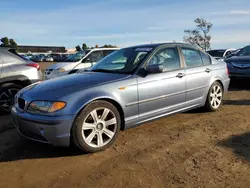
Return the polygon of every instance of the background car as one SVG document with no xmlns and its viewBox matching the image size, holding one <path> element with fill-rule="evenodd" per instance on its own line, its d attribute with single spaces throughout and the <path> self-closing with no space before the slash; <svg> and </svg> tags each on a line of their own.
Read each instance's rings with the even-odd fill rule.
<svg viewBox="0 0 250 188">
<path fill-rule="evenodd" d="M 108 147 L 113 143 L 117 136 L 120 129 L 125 129 L 133 127 L 145 122 L 175 113 L 184 111 L 204 106 L 209 111 L 217 111 L 222 102 L 224 92 L 228 90 L 229 82 L 226 63 L 212 59 L 209 55 L 195 47 L 187 44 L 175 43 L 166 44 L 152 44 L 129 47 L 117 51 L 104 58 L 84 73 L 75 74 L 43 82 L 39 84 L 28 87 L 17 94 L 17 99 L 15 105 L 12 109 L 12 115 L 13 123 L 22 134 L 31 139 L 52 144 L 56 146 L 69 146 L 70 142 L 74 144 L 85 152 L 94 152 L 99 151 Z"/>
<path fill-rule="evenodd" d="M 232 53 L 223 58 L 226 59 L 234 56 L 243 48 L 240 48 L 232 52 L 230 52 Z"/>
<path fill-rule="evenodd" d="M 96 49 L 91 49 L 78 52 L 75 54 L 70 56 L 62 62 L 52 65 L 46 69 L 45 73 L 45 77 L 46 79 L 50 79 L 62 76 L 67 75 L 73 70 L 77 71 L 77 70 L 81 69 L 85 69 L 90 67 L 100 60 L 101 59 L 111 53 L 118 50 L 118 48 L 98 48 Z"/>
<path fill-rule="evenodd" d="M 236 50 L 234 49 L 215 49 L 213 50 L 208 50 L 207 53 L 211 55 L 213 57 L 218 60 L 222 59 L 229 55 L 234 51 Z"/>
<path fill-rule="evenodd" d="M 5 112 L 10 112 L 11 108 L 14 103 L 14 97 L 20 89 L 21 89 L 33 83 L 40 81 L 42 78 L 42 73 L 41 73 L 39 65 L 26 59 L 19 55 L 13 50 L 8 48 L 4 48 L 0 47 L 0 113 Z"/>
<path fill-rule="evenodd" d="M 48 55 L 46 56 L 45 56 L 43 61 L 48 62 L 53 62 L 54 60 L 52 56 Z"/>
<path fill-rule="evenodd" d="M 41 54 L 33 56 L 31 60 L 35 62 L 43 62 L 45 57 L 45 55 L 44 54 Z"/>
<path fill-rule="evenodd" d="M 243 48 L 234 56 L 227 58 L 224 60 L 227 64 L 230 77 L 233 78 L 250 78 L 250 45 Z"/>
</svg>

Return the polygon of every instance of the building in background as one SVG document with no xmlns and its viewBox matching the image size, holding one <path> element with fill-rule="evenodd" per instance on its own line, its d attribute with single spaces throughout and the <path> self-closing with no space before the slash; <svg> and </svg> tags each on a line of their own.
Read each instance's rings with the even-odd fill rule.
<svg viewBox="0 0 250 188">
<path fill-rule="evenodd" d="M 63 46 L 30 46 L 22 45 L 18 45 L 17 47 L 17 51 L 20 53 L 65 53 L 66 51 L 65 47 Z"/>
</svg>

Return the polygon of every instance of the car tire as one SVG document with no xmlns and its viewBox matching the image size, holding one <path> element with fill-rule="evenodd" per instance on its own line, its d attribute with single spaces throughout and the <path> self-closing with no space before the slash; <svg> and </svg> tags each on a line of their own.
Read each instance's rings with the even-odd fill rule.
<svg viewBox="0 0 250 188">
<path fill-rule="evenodd" d="M 223 102 L 223 94 L 224 94 L 222 85 L 219 82 L 215 81 L 210 88 L 208 92 L 208 93 L 205 105 L 205 109 L 210 112 L 217 111 Z"/>
<path fill-rule="evenodd" d="M 22 89 L 23 87 L 17 84 L 12 83 L 9 83 L 1 85 L 0 90 L 0 114 L 6 113 L 10 113 L 12 105 L 14 104 L 14 98 L 18 91 Z M 4 102 L 8 100 L 10 102 Z"/>
<path fill-rule="evenodd" d="M 106 101 L 98 100 L 99 101 L 94 101 L 87 105 L 80 113 L 76 118 L 71 131 L 71 139 L 73 142 L 73 144 L 86 153 L 91 153 L 106 149 L 107 148 L 112 145 L 116 138 L 121 127 L 121 117 L 116 107 L 112 104 Z"/>
</svg>

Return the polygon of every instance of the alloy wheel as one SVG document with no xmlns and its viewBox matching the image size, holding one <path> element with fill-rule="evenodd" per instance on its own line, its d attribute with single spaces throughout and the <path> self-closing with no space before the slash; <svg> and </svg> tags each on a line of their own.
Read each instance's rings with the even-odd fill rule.
<svg viewBox="0 0 250 188">
<path fill-rule="evenodd" d="M 222 90 L 222 88 L 218 85 L 214 85 L 211 91 L 210 96 L 210 102 L 211 106 L 215 109 L 219 108 L 220 104 L 221 104 L 223 95 Z"/>
<path fill-rule="evenodd" d="M 82 136 L 84 140 L 89 146 L 97 148 L 103 147 L 109 143 L 115 135 L 117 128 L 117 119 L 114 112 L 111 110 L 107 108 L 101 107 L 103 108 L 97 108 L 90 112 L 86 117 L 83 123 L 82 128 Z"/>
</svg>

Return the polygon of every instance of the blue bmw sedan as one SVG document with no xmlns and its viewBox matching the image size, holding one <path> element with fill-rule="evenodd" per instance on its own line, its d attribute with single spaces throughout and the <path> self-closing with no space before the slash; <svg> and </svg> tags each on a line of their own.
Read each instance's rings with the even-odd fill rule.
<svg viewBox="0 0 250 188">
<path fill-rule="evenodd" d="M 70 75 L 43 82 L 26 87 L 17 94 L 15 98 L 15 104 L 12 110 L 12 119 L 14 124 L 22 135 L 30 139 L 41 142 L 48 143 L 58 146 L 69 146 L 71 142 L 85 152 L 96 152 L 104 149 L 110 146 L 115 140 L 119 131 L 136 126 L 143 123 L 175 113 L 189 110 L 200 107 L 204 107 L 210 112 L 218 110 L 223 100 L 223 94 L 227 91 L 230 79 L 229 78 L 226 63 L 221 61 L 217 61 L 205 52 L 191 45 L 179 43 L 165 43 L 163 44 L 152 44 L 136 46 L 121 49 L 109 55 L 87 70 L 83 72 Z"/>
</svg>

